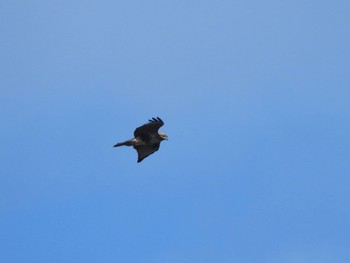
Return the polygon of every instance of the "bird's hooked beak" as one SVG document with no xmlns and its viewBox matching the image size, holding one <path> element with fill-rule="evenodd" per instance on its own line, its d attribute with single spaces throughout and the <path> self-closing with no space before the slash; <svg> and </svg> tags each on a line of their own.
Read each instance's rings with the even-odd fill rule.
<svg viewBox="0 0 350 263">
<path fill-rule="evenodd" d="M 161 132 L 159 132 L 159 136 L 160 136 L 162 140 L 168 140 L 168 136 L 165 134 Z"/>
</svg>

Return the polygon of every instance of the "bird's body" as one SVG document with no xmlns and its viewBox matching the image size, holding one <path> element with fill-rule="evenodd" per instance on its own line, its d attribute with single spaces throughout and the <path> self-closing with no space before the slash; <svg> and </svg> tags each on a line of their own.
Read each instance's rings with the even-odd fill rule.
<svg viewBox="0 0 350 263">
<path fill-rule="evenodd" d="M 138 161 L 136 162 L 140 162 L 145 158 L 158 150 L 160 146 L 160 142 L 169 139 L 167 135 L 161 132 L 158 132 L 159 128 L 165 124 L 159 117 L 155 118 L 149 119 L 149 123 L 143 125 L 137 128 L 134 132 L 134 138 L 120 143 L 115 144 L 114 147 L 125 146 L 132 146 L 138 153 Z"/>
</svg>

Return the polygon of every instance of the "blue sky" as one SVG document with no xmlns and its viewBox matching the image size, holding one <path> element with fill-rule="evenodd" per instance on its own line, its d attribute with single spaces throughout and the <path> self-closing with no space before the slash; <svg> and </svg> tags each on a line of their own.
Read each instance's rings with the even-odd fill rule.
<svg viewBox="0 0 350 263">
<path fill-rule="evenodd" d="M 350 261 L 350 136 L 350 68 L 349 1 L 126 1 L 12 1 L 0 2 L 1 57 L 0 64 L 0 142 L 0 261 L 9 263 L 20 262 L 92 262 L 136 262 L 173 263 L 182 262 L 299 263 L 326 262 L 345 263 Z M 135 150 L 128 148 L 111 148 L 115 143 L 130 138 L 135 128 L 156 115 L 166 121 L 162 130 L 170 136 L 158 152 L 138 164 Z"/>
</svg>

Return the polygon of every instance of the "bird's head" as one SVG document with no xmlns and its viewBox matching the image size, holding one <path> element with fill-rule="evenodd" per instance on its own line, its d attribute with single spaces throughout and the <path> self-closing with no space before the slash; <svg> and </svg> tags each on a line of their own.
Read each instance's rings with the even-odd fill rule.
<svg viewBox="0 0 350 263">
<path fill-rule="evenodd" d="M 160 136 L 162 140 L 168 140 L 168 137 L 165 133 L 159 132 L 159 136 Z"/>
</svg>

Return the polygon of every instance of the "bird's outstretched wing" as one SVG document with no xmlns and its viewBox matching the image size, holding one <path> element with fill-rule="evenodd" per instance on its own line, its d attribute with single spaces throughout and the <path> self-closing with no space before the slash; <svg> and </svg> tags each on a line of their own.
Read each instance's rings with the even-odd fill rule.
<svg viewBox="0 0 350 263">
<path fill-rule="evenodd" d="M 164 123 L 158 116 L 157 118 L 153 118 L 149 120 L 149 123 L 143 125 L 135 129 L 134 134 L 135 137 L 144 137 L 142 136 L 158 133 L 159 128 L 164 125 Z"/>
<path fill-rule="evenodd" d="M 158 151 L 159 147 L 160 147 L 160 143 L 155 143 L 157 144 L 150 145 L 134 146 L 138 154 L 138 158 L 137 162 L 141 162 L 143 159 L 157 151 Z"/>
</svg>

